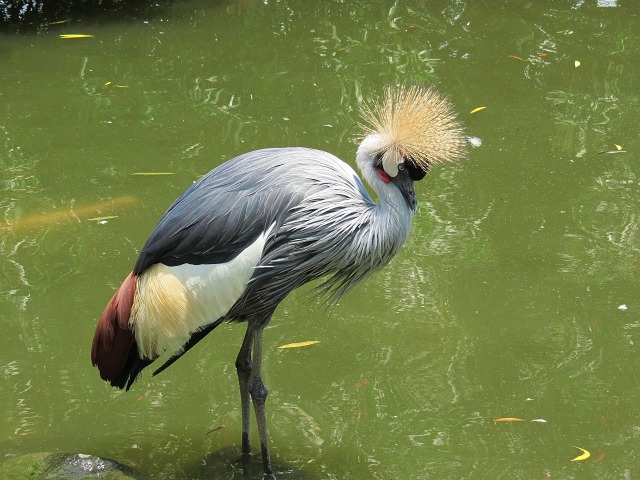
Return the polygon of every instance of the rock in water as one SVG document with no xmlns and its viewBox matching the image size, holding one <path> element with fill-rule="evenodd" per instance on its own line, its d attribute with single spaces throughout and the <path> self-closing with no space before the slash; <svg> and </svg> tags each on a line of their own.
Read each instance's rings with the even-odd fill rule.
<svg viewBox="0 0 640 480">
<path fill-rule="evenodd" d="M 86 480 L 90 479 L 111 480 L 128 480 L 137 478 L 133 470 L 113 460 L 82 454 L 46 453 L 34 453 L 11 458 L 0 463 L 0 480 L 21 480 L 25 479 L 36 480 Z"/>
</svg>

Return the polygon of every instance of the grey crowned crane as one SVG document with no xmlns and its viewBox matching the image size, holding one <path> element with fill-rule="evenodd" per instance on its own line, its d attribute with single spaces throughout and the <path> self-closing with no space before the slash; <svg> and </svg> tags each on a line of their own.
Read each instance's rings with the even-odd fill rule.
<svg viewBox="0 0 640 480">
<path fill-rule="evenodd" d="M 246 322 L 247 328 L 236 362 L 242 413 L 242 456 L 249 456 L 250 407 L 253 402 L 260 441 L 264 473 L 272 475 L 265 409 L 267 392 L 262 379 L 263 332 L 279 303 L 296 287 L 323 277 L 319 287 L 332 301 L 389 262 L 407 239 L 418 206 L 413 183 L 423 178 L 432 165 L 461 158 L 464 148 L 464 135 L 448 101 L 431 88 L 401 87 L 387 89 L 384 100 L 363 108 L 364 132 L 355 159 L 364 178 L 378 196 L 376 204 L 353 169 L 332 154 L 308 148 L 273 148 L 247 152 L 217 167 L 189 187 L 166 211 L 144 246 L 133 269 L 110 300 L 96 327 L 90 358 L 102 377 L 116 387 L 129 389 L 142 370 L 167 351 L 173 354 L 154 374 L 168 367 L 223 322 Z"/>
</svg>

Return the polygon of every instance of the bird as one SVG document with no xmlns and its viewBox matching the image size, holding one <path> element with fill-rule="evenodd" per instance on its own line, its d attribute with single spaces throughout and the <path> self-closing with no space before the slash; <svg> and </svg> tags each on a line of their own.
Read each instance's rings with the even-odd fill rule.
<svg viewBox="0 0 640 480">
<path fill-rule="evenodd" d="M 304 147 L 267 148 L 244 153 L 214 168 L 186 189 L 166 211 L 144 245 L 133 268 L 108 303 L 97 324 L 91 350 L 91 363 L 98 368 L 101 377 L 115 387 L 128 390 L 142 371 L 167 351 L 171 356 L 153 375 L 165 370 L 223 322 L 246 323 L 246 331 L 235 362 L 239 386 L 242 424 L 241 449 L 242 458 L 251 458 L 250 429 L 252 404 L 256 420 L 264 475 L 273 476 L 266 417 L 267 390 L 262 377 L 263 333 L 280 302 L 293 290 L 308 282 L 320 279 L 316 289 L 331 305 L 351 288 L 388 264 L 407 239 L 418 207 L 414 183 L 423 179 L 432 165 L 460 159 L 465 155 L 464 131 L 450 100 L 432 86 L 400 85 L 387 87 L 380 99 L 362 103 L 359 141 L 355 161 L 364 179 L 377 196 L 375 201 L 354 169 L 331 153 Z"/>
</svg>

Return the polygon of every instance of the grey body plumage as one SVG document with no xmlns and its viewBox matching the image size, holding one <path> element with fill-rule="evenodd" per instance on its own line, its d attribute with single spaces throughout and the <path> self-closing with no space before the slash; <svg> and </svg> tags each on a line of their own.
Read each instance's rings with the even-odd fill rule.
<svg viewBox="0 0 640 480">
<path fill-rule="evenodd" d="M 174 353 L 154 375 L 168 367 L 223 322 L 247 322 L 247 330 L 236 361 L 242 411 L 242 457 L 250 456 L 250 404 L 254 406 L 265 474 L 272 474 L 265 408 L 267 393 L 261 374 L 263 331 L 280 302 L 294 289 L 312 280 L 323 279 L 318 288 L 331 302 L 389 262 L 408 238 L 417 203 L 413 182 L 422 179 L 433 164 L 462 156 L 463 135 L 448 102 L 430 89 L 402 88 L 387 91 L 384 101 L 364 110 L 367 126 L 355 158 L 363 177 L 377 194 L 375 202 L 352 167 L 327 152 L 305 148 L 275 148 L 248 152 L 222 164 L 191 185 L 168 209 L 145 244 L 134 267 L 106 307 L 94 334 L 91 357 L 102 377 L 116 387 L 129 389 L 141 371 L 167 350 Z"/>
</svg>

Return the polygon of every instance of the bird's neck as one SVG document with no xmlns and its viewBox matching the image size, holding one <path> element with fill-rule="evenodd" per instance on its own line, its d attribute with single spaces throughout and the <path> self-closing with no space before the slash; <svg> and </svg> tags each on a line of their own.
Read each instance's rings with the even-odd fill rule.
<svg viewBox="0 0 640 480">
<path fill-rule="evenodd" d="M 385 182 L 379 177 L 371 159 L 364 158 L 363 148 L 358 150 L 357 162 L 364 179 L 376 193 L 378 198 L 378 203 L 370 207 L 368 223 L 370 227 L 369 231 L 374 235 L 375 239 L 371 244 L 392 257 L 408 237 L 411 228 L 413 214 L 399 189 L 394 185 Z"/>
<path fill-rule="evenodd" d="M 378 196 L 378 202 L 376 206 L 372 208 L 372 224 L 388 242 L 394 244 L 394 253 L 408 238 L 412 224 L 413 213 L 407 204 L 399 189 L 394 186 L 386 184 L 376 175 L 373 179 L 366 179 Z"/>
</svg>

